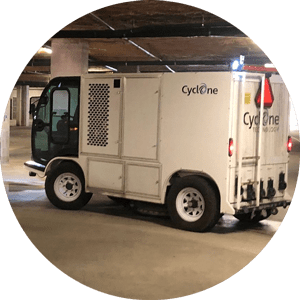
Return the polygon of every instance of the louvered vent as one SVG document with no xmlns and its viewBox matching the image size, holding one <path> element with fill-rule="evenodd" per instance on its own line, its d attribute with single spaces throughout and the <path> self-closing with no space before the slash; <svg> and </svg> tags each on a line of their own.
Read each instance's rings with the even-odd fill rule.
<svg viewBox="0 0 300 300">
<path fill-rule="evenodd" d="M 108 84 L 89 84 L 88 105 L 88 134 L 87 145 L 96 146 L 106 147 L 108 144 L 109 115 L 109 98 L 110 88 Z"/>
</svg>

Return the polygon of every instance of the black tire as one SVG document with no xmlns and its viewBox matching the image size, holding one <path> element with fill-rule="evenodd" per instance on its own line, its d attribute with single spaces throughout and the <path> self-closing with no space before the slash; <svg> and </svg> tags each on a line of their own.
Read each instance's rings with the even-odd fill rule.
<svg viewBox="0 0 300 300">
<path fill-rule="evenodd" d="M 255 213 L 253 217 L 254 218 L 251 218 L 252 214 L 251 212 L 249 213 L 239 214 L 233 216 L 238 219 L 241 222 L 250 223 L 254 224 L 259 222 L 260 221 L 268 218 L 271 214 L 271 210 L 269 209 L 267 210 L 266 211 L 266 215 L 262 215 L 261 211 Z"/>
<path fill-rule="evenodd" d="M 45 182 L 45 186 L 46 194 L 50 202 L 55 206 L 61 209 L 70 210 L 77 210 L 81 208 L 87 204 L 92 197 L 92 193 L 85 193 L 85 183 L 84 176 L 80 168 L 76 164 L 69 162 L 62 163 L 48 175 Z"/>
<path fill-rule="evenodd" d="M 176 227 L 184 230 L 201 232 L 210 230 L 218 221 L 220 214 L 220 202 L 216 192 L 211 184 L 204 178 L 197 176 L 188 176 L 178 179 L 174 182 L 170 189 L 166 200 L 169 214 Z"/>
</svg>

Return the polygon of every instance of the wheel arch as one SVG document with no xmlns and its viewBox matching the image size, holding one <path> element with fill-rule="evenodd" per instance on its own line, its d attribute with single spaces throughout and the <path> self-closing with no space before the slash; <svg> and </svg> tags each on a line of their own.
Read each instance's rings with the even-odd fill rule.
<svg viewBox="0 0 300 300">
<path fill-rule="evenodd" d="M 219 207 L 220 209 L 221 201 L 221 196 L 219 188 L 215 180 L 208 174 L 204 172 L 195 171 L 191 170 L 184 170 L 182 169 L 175 172 L 169 176 L 164 185 L 164 186 L 163 192 L 164 191 L 163 203 L 166 203 L 166 199 L 170 188 L 173 184 L 175 184 L 177 180 L 183 177 L 192 176 L 197 176 L 206 180 L 213 188 L 216 193 L 217 198 L 219 201 Z"/>
<path fill-rule="evenodd" d="M 85 178 L 85 175 L 82 168 L 76 158 L 58 157 L 53 159 L 47 164 L 45 171 L 45 174 L 46 176 L 51 172 L 61 165 L 63 163 L 73 163 L 80 171 Z"/>
</svg>

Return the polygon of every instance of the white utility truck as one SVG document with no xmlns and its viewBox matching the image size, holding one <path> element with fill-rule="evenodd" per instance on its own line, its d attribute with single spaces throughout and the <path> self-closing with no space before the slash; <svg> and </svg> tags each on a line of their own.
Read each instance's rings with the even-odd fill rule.
<svg viewBox="0 0 300 300">
<path fill-rule="evenodd" d="M 32 141 L 32 160 L 25 163 L 31 175 L 47 176 L 45 183 L 46 194 L 52 204 L 63 209 L 79 209 L 88 203 L 93 193 L 100 192 L 114 199 L 137 204 L 165 207 L 175 225 L 180 228 L 193 231 L 206 231 L 214 226 L 222 214 L 235 215 L 239 220 L 257 222 L 277 213 L 277 207 L 286 207 L 292 201 L 286 192 L 289 154 L 292 144 L 289 133 L 289 94 L 279 75 L 260 74 L 243 72 L 200 72 L 194 73 L 107 74 L 86 74 L 79 77 L 61 77 L 52 79 L 43 92 L 33 114 Z"/>
</svg>

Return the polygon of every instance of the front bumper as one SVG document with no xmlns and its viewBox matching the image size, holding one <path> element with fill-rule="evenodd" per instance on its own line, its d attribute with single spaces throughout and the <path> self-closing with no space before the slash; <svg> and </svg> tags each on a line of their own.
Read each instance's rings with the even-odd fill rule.
<svg viewBox="0 0 300 300">
<path fill-rule="evenodd" d="M 34 161 L 28 161 L 24 163 L 25 168 L 29 171 L 29 175 L 31 176 L 35 176 L 36 174 L 41 177 L 44 177 L 45 175 L 45 166 Z"/>
</svg>

